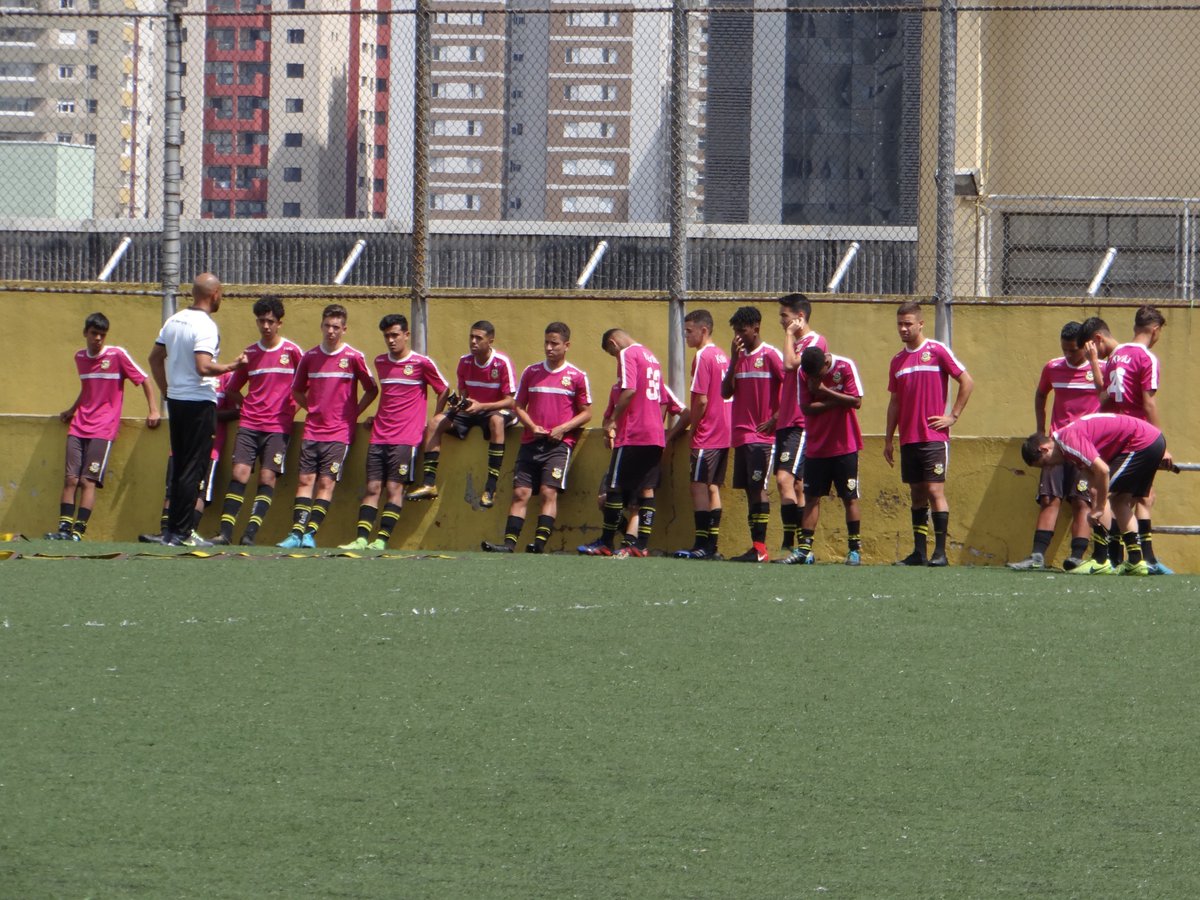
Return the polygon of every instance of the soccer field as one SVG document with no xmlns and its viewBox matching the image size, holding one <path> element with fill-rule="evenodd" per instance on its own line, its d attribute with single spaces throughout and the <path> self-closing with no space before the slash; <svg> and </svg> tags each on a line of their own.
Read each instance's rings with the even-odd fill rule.
<svg viewBox="0 0 1200 900">
<path fill-rule="evenodd" d="M 1193 641 L 1200 625 L 1200 580 L 1189 578 L 1082 578 L 1001 570 L 746 566 L 674 561 L 462 554 L 409 559 L 10 559 L 0 563 L 0 897 L 780 897 L 1195 896 L 1200 889 L 1197 747 L 1200 668 Z"/>
</svg>

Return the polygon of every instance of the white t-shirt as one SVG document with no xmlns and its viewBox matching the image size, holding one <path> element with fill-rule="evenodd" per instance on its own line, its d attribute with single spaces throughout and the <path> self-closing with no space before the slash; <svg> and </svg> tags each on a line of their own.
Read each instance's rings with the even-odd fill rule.
<svg viewBox="0 0 1200 900">
<path fill-rule="evenodd" d="M 207 312 L 193 308 L 187 308 L 176 313 L 165 322 L 155 343 L 164 345 L 167 353 L 166 370 L 169 399 L 216 402 L 215 379 L 202 378 L 196 371 L 195 354 L 201 352 L 210 354 L 215 362 L 219 352 L 219 332 L 216 324 Z"/>
</svg>

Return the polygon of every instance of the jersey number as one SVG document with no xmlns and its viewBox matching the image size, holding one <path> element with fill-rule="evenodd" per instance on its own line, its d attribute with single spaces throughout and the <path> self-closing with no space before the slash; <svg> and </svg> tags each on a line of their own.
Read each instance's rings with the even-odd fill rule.
<svg viewBox="0 0 1200 900">
<path fill-rule="evenodd" d="M 1110 374 L 1107 391 L 1115 403 L 1124 403 L 1126 390 L 1125 386 L 1126 370 L 1122 367 L 1115 367 Z"/>
<path fill-rule="evenodd" d="M 660 402 L 661 392 L 661 383 L 662 375 L 661 370 L 653 367 L 647 367 L 646 372 L 647 381 L 646 394 L 648 400 L 656 402 Z"/>
</svg>

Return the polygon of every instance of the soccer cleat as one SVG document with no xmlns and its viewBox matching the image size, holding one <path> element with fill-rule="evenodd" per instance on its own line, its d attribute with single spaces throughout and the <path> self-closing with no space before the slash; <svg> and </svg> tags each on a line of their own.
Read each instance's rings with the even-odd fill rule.
<svg viewBox="0 0 1200 900">
<path fill-rule="evenodd" d="M 690 559 L 705 558 L 697 555 L 699 553 L 707 553 L 702 548 L 695 548 L 677 550 L 672 554 L 672 558 L 679 559 Z"/>
<path fill-rule="evenodd" d="M 1076 575 L 1109 575 L 1114 573 L 1113 567 L 1107 560 L 1100 562 L 1094 559 L 1088 559 L 1073 569 L 1069 574 Z"/>
<path fill-rule="evenodd" d="M 540 555 L 544 553 L 543 546 L 539 546 L 536 542 L 526 544 L 525 553 L 530 554 L 536 554 Z"/>
<path fill-rule="evenodd" d="M 1043 569 L 1045 565 L 1044 556 L 1042 553 L 1034 552 L 1026 559 L 1016 562 L 1008 563 L 1007 567 L 1013 570 L 1022 571 L 1039 570 Z"/>
<path fill-rule="evenodd" d="M 193 530 L 190 534 L 185 536 L 180 540 L 180 544 L 192 548 L 205 548 L 213 546 L 212 542 L 205 539 L 197 532 Z"/>
<path fill-rule="evenodd" d="M 617 558 L 623 559 L 630 558 L 644 558 L 649 556 L 648 551 L 640 548 L 635 545 L 628 544 L 623 546 L 613 555 Z"/>
<path fill-rule="evenodd" d="M 306 531 L 302 537 L 300 546 L 304 549 L 317 549 L 317 546 L 315 542 L 315 534 L 312 532 Z"/>
<path fill-rule="evenodd" d="M 368 549 L 369 543 L 366 537 L 357 537 L 352 541 L 343 545 L 339 545 L 338 549 L 349 551 L 360 551 Z"/>
<path fill-rule="evenodd" d="M 895 565 L 900 566 L 926 566 L 927 562 L 926 557 L 914 550 L 910 555 L 896 562 Z"/>
<path fill-rule="evenodd" d="M 156 544 L 162 545 L 166 543 L 169 535 L 164 532 L 162 533 L 147 533 L 139 534 L 137 539 L 139 543 Z"/>
<path fill-rule="evenodd" d="M 1157 561 L 1149 565 L 1149 573 L 1152 575 L 1175 575 L 1174 571 L 1160 561 Z"/>
<path fill-rule="evenodd" d="M 930 567 L 948 567 L 948 560 L 944 552 L 941 553 L 935 552 L 933 556 L 929 558 L 927 565 Z"/>
<path fill-rule="evenodd" d="M 1072 572 L 1080 566 L 1084 564 L 1084 562 L 1081 558 L 1073 557 L 1069 557 L 1063 561 L 1063 569 L 1067 572 Z"/>
<path fill-rule="evenodd" d="M 410 491 L 405 495 L 406 499 L 415 501 L 424 500 L 431 500 L 437 498 L 439 494 L 438 488 L 434 485 L 424 485 L 414 490 Z"/>
<path fill-rule="evenodd" d="M 861 566 L 861 555 L 859 551 L 855 550 L 850 550 L 845 559 L 844 564 L 848 566 Z"/>
<path fill-rule="evenodd" d="M 484 552 L 495 553 L 514 553 L 514 548 L 506 543 L 496 544 L 485 540 L 481 542 L 481 548 Z"/>
<path fill-rule="evenodd" d="M 75 542 L 79 542 L 83 540 L 83 537 L 81 533 L 73 531 L 67 535 L 65 539 L 71 541 Z"/>
<path fill-rule="evenodd" d="M 69 540 L 71 532 L 63 530 L 56 530 L 58 531 L 49 532 L 44 535 L 44 539 L 49 540 Z"/>
<path fill-rule="evenodd" d="M 377 538 L 366 545 L 365 549 L 373 551 L 383 551 L 387 549 L 387 542 L 382 538 Z"/>
<path fill-rule="evenodd" d="M 227 546 L 232 544 L 232 539 L 221 534 L 219 534 L 210 539 L 210 543 L 215 546 Z"/>
<path fill-rule="evenodd" d="M 256 540 L 255 536 L 250 534 L 244 534 L 239 543 L 242 546 L 255 546 Z"/>
<path fill-rule="evenodd" d="M 775 564 L 793 565 L 814 564 L 815 558 L 811 550 L 806 551 L 799 547 L 793 547 L 790 552 L 789 555 L 772 561 Z"/>
<path fill-rule="evenodd" d="M 1144 559 L 1134 563 L 1127 561 L 1122 565 L 1119 571 L 1119 575 L 1136 576 L 1148 576 L 1152 573 L 1149 565 Z"/>
<path fill-rule="evenodd" d="M 480 508 L 492 508 L 495 503 L 495 495 L 494 491 L 485 490 L 480 494 L 479 501 Z"/>
<path fill-rule="evenodd" d="M 602 556 L 609 557 L 613 556 L 613 552 L 612 548 L 601 540 L 599 539 L 591 543 L 577 546 L 577 551 L 580 555 L 593 556 Z"/>
<path fill-rule="evenodd" d="M 765 553 L 759 552 L 756 548 L 753 547 L 738 556 L 731 557 L 729 561 L 734 562 L 759 563 L 765 563 L 769 562 L 769 556 Z"/>
<path fill-rule="evenodd" d="M 277 544 L 277 547 L 285 549 L 299 549 L 302 545 L 302 538 L 300 534 L 292 530 L 283 540 Z"/>
</svg>

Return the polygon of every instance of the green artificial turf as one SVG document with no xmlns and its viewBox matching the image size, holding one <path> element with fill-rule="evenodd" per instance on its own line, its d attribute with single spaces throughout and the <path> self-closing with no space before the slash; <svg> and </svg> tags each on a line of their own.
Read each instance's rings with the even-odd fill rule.
<svg viewBox="0 0 1200 900">
<path fill-rule="evenodd" d="M 989 569 L 801 568 L 686 562 L 460 554 L 455 558 L 375 560 L 148 559 L 0 561 L 0 897 L 236 897 L 643 898 L 1111 896 L 1185 897 L 1200 893 L 1198 766 L 1200 579 L 1084 578 Z"/>
</svg>

